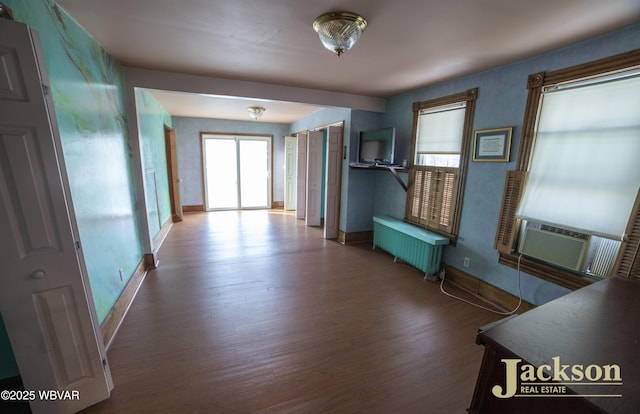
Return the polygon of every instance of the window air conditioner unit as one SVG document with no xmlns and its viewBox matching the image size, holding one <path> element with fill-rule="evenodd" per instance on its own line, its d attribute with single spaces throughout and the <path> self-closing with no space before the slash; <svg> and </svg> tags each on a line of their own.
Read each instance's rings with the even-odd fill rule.
<svg viewBox="0 0 640 414">
<path fill-rule="evenodd" d="M 558 266 L 576 271 L 583 271 L 583 263 L 588 252 L 590 237 L 589 235 L 542 224 L 527 222 L 519 247 L 519 252 L 526 256 L 531 257 Z"/>
</svg>

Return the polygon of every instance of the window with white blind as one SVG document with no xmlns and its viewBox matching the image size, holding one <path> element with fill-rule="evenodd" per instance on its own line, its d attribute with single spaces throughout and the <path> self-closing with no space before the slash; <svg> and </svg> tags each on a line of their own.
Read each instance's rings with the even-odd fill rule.
<svg viewBox="0 0 640 414">
<path fill-rule="evenodd" d="M 471 126 L 477 93 L 477 88 L 462 93 L 433 100 L 414 103 L 414 112 L 413 154 L 406 210 L 406 220 L 444 234 L 455 240 L 457 235 L 462 197 L 462 190 L 468 155 Z"/>
<path fill-rule="evenodd" d="M 417 130 L 416 156 L 415 165 L 441 167 L 451 167 L 458 168 L 460 163 L 460 154 L 462 145 L 466 106 L 466 101 L 449 105 L 421 110 L 418 117 Z"/>
<path fill-rule="evenodd" d="M 640 184 L 639 158 L 640 154 L 640 70 L 551 86 L 543 89 L 538 125 L 525 190 L 516 215 L 520 218 L 615 240 L 622 240 Z"/>
<path fill-rule="evenodd" d="M 577 276 L 581 272 L 585 275 L 603 277 L 614 275 L 640 278 L 640 115 L 640 50 L 556 71 L 531 74 L 528 81 L 529 94 L 516 170 L 508 173 L 496 237 L 495 247 L 500 253 L 499 263 L 521 268 L 526 272 L 569 288 L 578 288 L 589 283 L 593 279 Z M 570 265 L 560 263 L 568 257 L 554 246 L 576 246 L 576 260 Z M 535 255 L 540 251 L 557 256 L 550 260 Z M 532 260 L 518 255 L 524 250 L 533 253 Z M 538 245 L 531 249 L 522 247 L 537 241 Z"/>
</svg>

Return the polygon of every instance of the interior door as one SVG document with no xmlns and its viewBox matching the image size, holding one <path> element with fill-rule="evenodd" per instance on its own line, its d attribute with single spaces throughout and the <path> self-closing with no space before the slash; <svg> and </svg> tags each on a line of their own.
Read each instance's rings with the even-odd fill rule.
<svg viewBox="0 0 640 414">
<path fill-rule="evenodd" d="M 327 147 L 327 155 L 325 199 L 325 212 L 324 235 L 325 239 L 334 239 L 338 238 L 340 213 L 340 199 L 342 172 L 343 144 L 343 131 L 342 127 L 331 126 L 328 128 Z"/>
<path fill-rule="evenodd" d="M 305 220 L 307 226 L 321 226 L 322 187 L 323 159 L 323 149 L 324 133 L 321 131 L 309 131 L 307 146 L 307 182 L 306 213 Z"/>
<path fill-rule="evenodd" d="M 77 392 L 78 398 L 59 400 L 34 399 L 30 403 L 33 413 L 73 413 L 108 397 L 113 386 L 91 294 L 79 240 L 52 100 L 47 93 L 49 85 L 37 35 L 22 24 L 0 19 L 0 261 L 2 268 L 0 275 L 0 308 L 25 388 L 33 391 L 62 390 Z"/>
<path fill-rule="evenodd" d="M 297 183 L 296 196 L 296 219 L 305 219 L 306 211 L 306 198 L 307 194 L 306 190 L 307 186 L 307 135 L 303 134 L 297 134 L 297 170 L 296 179 Z"/>
<path fill-rule="evenodd" d="M 284 201 L 284 209 L 287 211 L 296 210 L 296 189 L 297 185 L 296 178 L 297 141 L 296 137 L 285 137 L 285 181 L 284 186 L 285 190 Z"/>
<path fill-rule="evenodd" d="M 175 130 L 171 128 L 165 128 L 165 142 L 167 165 L 168 169 L 169 191 L 172 215 L 172 222 L 178 222 L 183 221 L 183 211 L 180 192 L 180 180 L 178 174 L 177 149 Z"/>
</svg>

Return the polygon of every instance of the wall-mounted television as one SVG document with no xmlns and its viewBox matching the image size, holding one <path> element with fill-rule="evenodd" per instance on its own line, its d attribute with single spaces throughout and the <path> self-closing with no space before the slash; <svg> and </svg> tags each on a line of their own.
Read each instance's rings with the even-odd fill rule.
<svg viewBox="0 0 640 414">
<path fill-rule="evenodd" d="M 389 127 L 363 131 L 360 132 L 358 159 L 358 163 L 393 165 L 394 161 L 395 135 L 395 127 Z"/>
</svg>

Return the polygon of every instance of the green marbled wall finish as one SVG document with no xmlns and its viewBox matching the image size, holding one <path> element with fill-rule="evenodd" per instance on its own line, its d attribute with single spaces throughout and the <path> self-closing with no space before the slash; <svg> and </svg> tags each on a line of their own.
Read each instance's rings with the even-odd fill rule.
<svg viewBox="0 0 640 414">
<path fill-rule="evenodd" d="M 172 127 L 172 117 L 147 91 L 136 89 L 136 103 L 138 118 L 138 128 L 140 137 L 143 165 L 145 172 L 145 192 L 147 200 L 147 211 L 151 236 L 155 237 L 160 230 L 161 226 L 171 218 L 171 208 L 169 192 L 165 142 L 165 131 L 164 126 Z"/>
<path fill-rule="evenodd" d="M 52 92 L 81 240 L 99 321 L 103 321 L 143 257 L 143 249 L 136 212 L 136 200 L 126 115 L 123 72 L 121 66 L 91 37 L 51 0 L 2 0 L 13 10 L 15 20 L 25 23 L 39 32 Z M 123 269 L 124 279 L 120 280 L 119 269 Z"/>
</svg>

